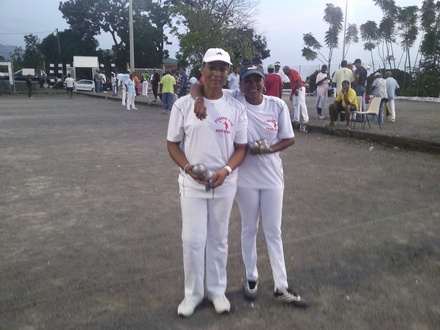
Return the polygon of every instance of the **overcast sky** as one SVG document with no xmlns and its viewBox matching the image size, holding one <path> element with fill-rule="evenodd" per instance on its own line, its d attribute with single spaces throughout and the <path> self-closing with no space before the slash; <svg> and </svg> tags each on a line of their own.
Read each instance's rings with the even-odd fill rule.
<svg viewBox="0 0 440 330">
<path fill-rule="evenodd" d="M 301 50 L 304 46 L 302 38 L 303 34 L 311 32 L 320 43 L 324 45 L 324 33 L 328 27 L 323 20 L 326 3 L 332 3 L 345 11 L 346 0 L 261 0 L 258 8 L 259 14 L 255 17 L 257 33 L 262 34 L 267 38 L 268 47 L 271 51 L 271 57 L 263 61 L 265 66 L 276 61 L 281 61 L 282 65 L 289 65 L 296 68 L 300 65 L 304 68 L 312 66 L 320 67 L 320 61 L 308 62 L 301 56 Z M 61 31 L 69 27 L 58 8 L 60 0 L 0 0 L 0 43 L 24 47 L 24 35 L 32 33 L 42 39 L 57 29 Z M 382 15 L 381 9 L 374 5 L 373 0 L 348 0 L 347 23 L 355 23 L 359 26 L 369 20 L 380 22 Z M 357 58 L 361 58 L 366 64 L 371 64 L 370 53 L 363 50 L 363 41 L 356 45 L 352 45 L 347 56 L 347 60 L 352 61 Z M 413 5 L 421 6 L 423 0 L 395 0 L 396 5 L 403 7 Z M 112 40 L 109 35 L 98 36 L 101 48 L 111 48 Z M 340 49 L 336 49 L 333 55 L 333 63 L 339 63 L 342 58 L 342 41 Z M 178 49 L 177 42 L 174 38 L 174 45 L 166 46 L 172 58 Z M 401 50 L 397 44 L 395 50 L 397 61 L 400 62 Z M 414 55 L 417 50 L 414 46 Z M 323 53 L 327 56 L 327 50 Z"/>
</svg>

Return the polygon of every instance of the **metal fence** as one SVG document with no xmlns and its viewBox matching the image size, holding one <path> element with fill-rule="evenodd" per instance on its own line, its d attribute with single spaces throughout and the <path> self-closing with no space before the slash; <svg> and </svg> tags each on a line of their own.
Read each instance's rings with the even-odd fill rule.
<svg viewBox="0 0 440 330">
<path fill-rule="evenodd" d="M 28 89 L 25 81 L 16 81 L 11 85 L 8 80 L 0 80 L 0 93 L 27 93 Z M 38 82 L 33 82 L 32 85 L 32 93 L 39 93 L 40 89 L 40 86 Z"/>
</svg>

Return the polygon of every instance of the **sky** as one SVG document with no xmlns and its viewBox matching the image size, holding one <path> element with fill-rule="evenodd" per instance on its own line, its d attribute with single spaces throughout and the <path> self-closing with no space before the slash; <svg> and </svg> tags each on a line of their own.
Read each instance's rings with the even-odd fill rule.
<svg viewBox="0 0 440 330">
<path fill-rule="evenodd" d="M 264 67 L 279 60 L 282 65 L 288 65 L 300 71 L 302 75 L 309 74 L 320 67 L 322 63 L 317 60 L 309 62 L 302 57 L 303 39 L 303 34 L 310 33 L 324 46 L 324 33 L 328 27 L 323 20 L 326 3 L 331 3 L 341 8 L 344 13 L 347 2 L 347 23 L 360 25 L 369 20 L 379 22 L 383 16 L 379 7 L 375 6 L 373 0 L 261 0 L 256 8 L 259 13 L 254 16 L 255 23 L 254 27 L 257 33 L 266 37 L 271 56 L 263 61 Z M 10 45 L 24 47 L 24 35 L 32 33 L 42 39 L 57 30 L 62 31 L 69 28 L 58 7 L 60 0 L 0 0 L 0 43 Z M 370 53 L 363 50 L 363 40 L 357 44 L 351 45 L 346 58 L 349 62 L 361 57 L 365 65 L 372 65 Z M 395 0 L 396 5 L 403 7 L 413 5 L 421 6 L 423 0 Z M 111 48 L 112 40 L 108 34 L 99 36 L 100 47 L 105 49 Z M 339 64 L 342 59 L 342 33 L 340 39 L 340 48 L 334 51 L 332 63 Z M 176 38 L 171 38 L 173 45 L 167 47 L 172 58 L 178 49 L 178 44 Z M 395 52 L 398 63 L 402 52 L 399 46 L 395 45 Z M 414 60 L 417 47 L 414 47 L 412 58 Z M 328 52 L 325 48 L 323 53 L 327 56 Z M 375 55 L 375 60 L 380 58 Z"/>
</svg>

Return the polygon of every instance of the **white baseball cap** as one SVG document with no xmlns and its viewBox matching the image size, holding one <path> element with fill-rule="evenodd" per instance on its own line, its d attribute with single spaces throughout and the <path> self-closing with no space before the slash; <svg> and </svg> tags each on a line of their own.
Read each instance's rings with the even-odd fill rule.
<svg viewBox="0 0 440 330">
<path fill-rule="evenodd" d="M 211 48 L 206 51 L 206 52 L 203 58 L 203 62 L 209 63 L 210 62 L 219 61 L 227 63 L 230 65 L 232 65 L 230 58 L 230 56 L 228 52 L 220 48 Z"/>
</svg>

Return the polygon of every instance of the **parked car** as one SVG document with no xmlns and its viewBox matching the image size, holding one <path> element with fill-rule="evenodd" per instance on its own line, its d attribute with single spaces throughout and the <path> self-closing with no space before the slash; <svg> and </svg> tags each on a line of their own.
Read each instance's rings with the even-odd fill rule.
<svg viewBox="0 0 440 330">
<path fill-rule="evenodd" d="M 87 91 L 94 92 L 95 90 L 95 84 L 93 80 L 82 79 L 75 82 L 75 90 L 78 91 Z"/>
</svg>

